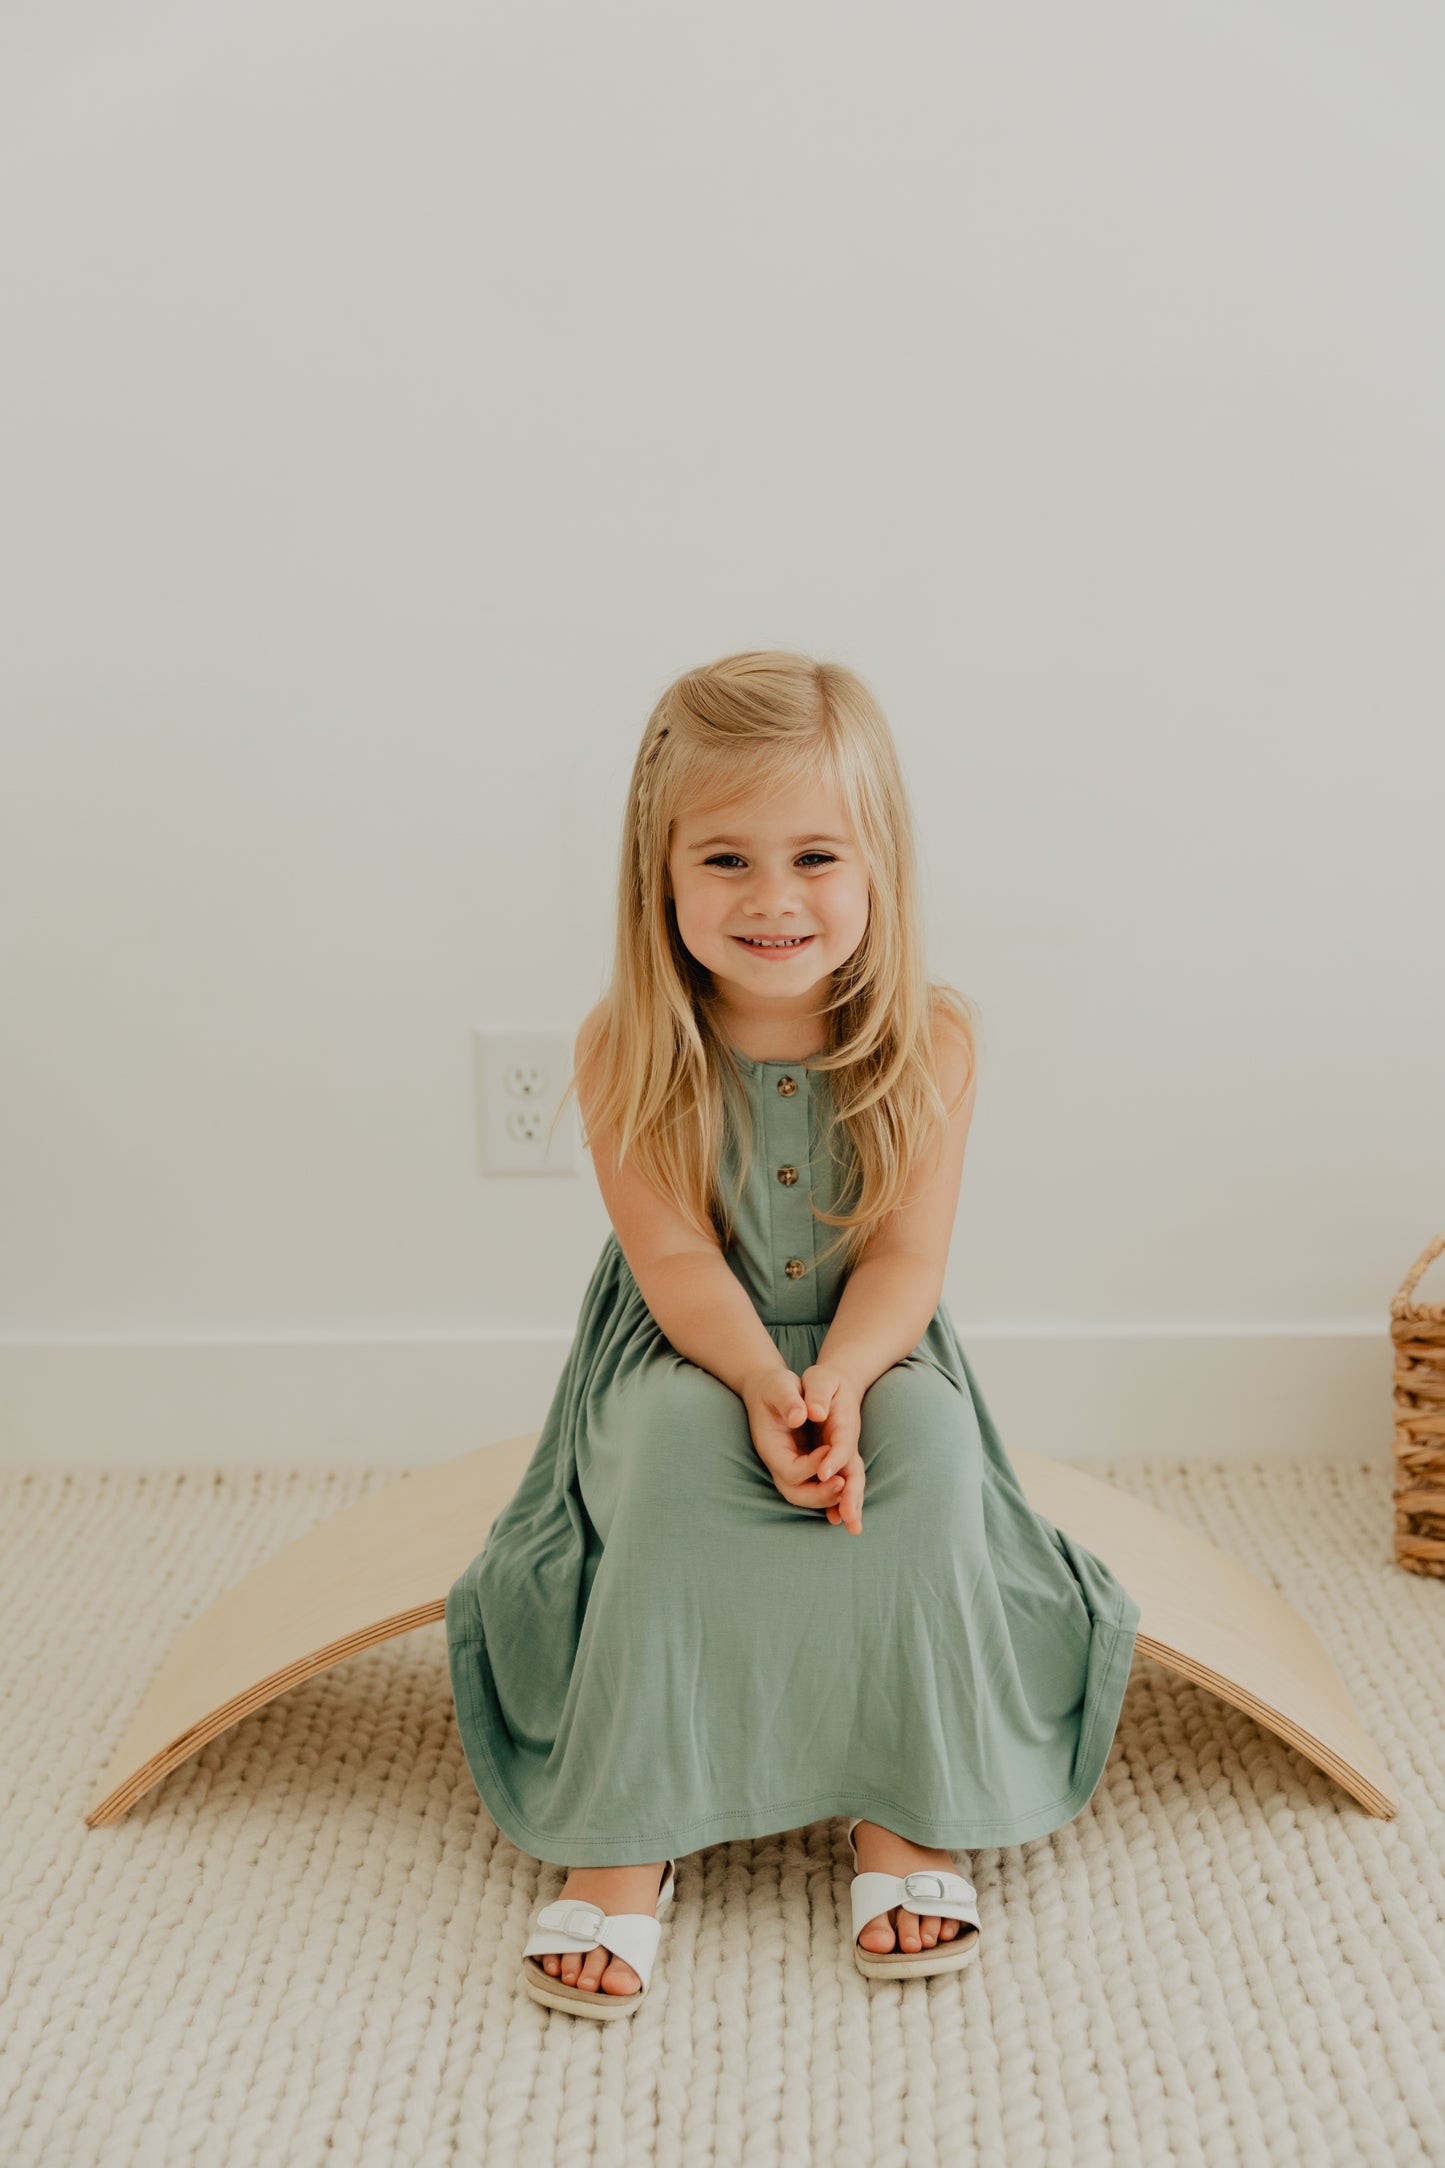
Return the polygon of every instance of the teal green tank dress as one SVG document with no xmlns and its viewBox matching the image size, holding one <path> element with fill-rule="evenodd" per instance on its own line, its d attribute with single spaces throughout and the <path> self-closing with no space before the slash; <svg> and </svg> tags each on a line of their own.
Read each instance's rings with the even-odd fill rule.
<svg viewBox="0 0 1445 2168">
<path fill-rule="evenodd" d="M 753 1446 L 744 1402 L 728 1385 L 675 1350 L 651 1314 L 613 1231 L 584 1292 L 575 1337 L 529 1463 L 477 1554 L 448 1591 L 445 1614 L 452 1696 L 467 1766 L 498 1829 L 530 1856 L 569 1867 L 649 1863 L 838 1816 L 861 1815 L 922 1846 L 956 1849 L 1020 1844 L 1062 1826 L 1089 1801 L 1110 1751 L 1132 1661 L 1139 1608 L 1106 1565 L 1029 1506 L 942 1302 L 916 1345 L 863 1395 L 859 1449 L 867 1470 L 860 1536 L 782 1498 Z M 802 1061 L 761 1061 L 735 1055 L 752 1115 L 753 1145 L 727 1257 L 786 1365 L 800 1375 L 817 1358 L 846 1280 L 839 1257 L 819 1259 L 839 1230 L 813 1220 L 809 1202 L 846 1209 L 851 1148 L 834 1160 L 831 1078 Z M 724 1194 L 735 1196 L 741 1132 L 729 1098 Z"/>
</svg>

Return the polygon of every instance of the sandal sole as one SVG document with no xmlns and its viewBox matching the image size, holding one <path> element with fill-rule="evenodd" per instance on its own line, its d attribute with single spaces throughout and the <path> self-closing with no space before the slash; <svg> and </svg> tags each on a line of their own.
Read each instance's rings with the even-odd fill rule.
<svg viewBox="0 0 1445 2168">
<path fill-rule="evenodd" d="M 603 2020 L 630 2015 L 646 1998 L 649 1988 L 645 1987 L 629 1995 L 617 1995 L 602 1989 L 586 1990 L 573 1986 L 545 1972 L 535 1956 L 522 1959 L 525 1988 L 532 1999 L 545 2006 L 569 2014 L 577 2014 Z"/>
<path fill-rule="evenodd" d="M 974 1926 L 969 1933 L 952 1939 L 952 1946 L 934 1946 L 911 1953 L 865 1953 L 855 1941 L 853 1947 L 854 1961 L 858 1970 L 868 1978 L 903 1979 L 920 1976 L 927 1977 L 959 1970 L 977 1957 L 981 1944 L 981 1932 Z"/>
</svg>

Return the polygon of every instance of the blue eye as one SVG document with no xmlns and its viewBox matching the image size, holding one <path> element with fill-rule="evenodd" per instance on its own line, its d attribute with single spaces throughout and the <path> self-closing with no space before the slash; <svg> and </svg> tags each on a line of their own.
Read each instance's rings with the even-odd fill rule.
<svg viewBox="0 0 1445 2168">
<path fill-rule="evenodd" d="M 808 852 L 800 854 L 799 862 L 809 859 L 820 859 L 825 863 L 836 862 L 832 854 L 824 852 Z M 719 864 L 721 860 L 730 859 L 740 862 L 739 854 L 729 852 L 715 854 L 703 863 L 709 866 Z"/>
</svg>

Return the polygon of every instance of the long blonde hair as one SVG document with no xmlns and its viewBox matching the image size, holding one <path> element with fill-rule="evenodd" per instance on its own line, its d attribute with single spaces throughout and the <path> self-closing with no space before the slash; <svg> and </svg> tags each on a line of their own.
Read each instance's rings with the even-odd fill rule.
<svg viewBox="0 0 1445 2168">
<path fill-rule="evenodd" d="M 950 1117 L 971 1084 L 977 1060 L 973 1002 L 952 987 L 926 978 L 912 817 L 894 742 L 881 706 L 854 670 L 784 649 L 735 653 L 675 679 L 648 718 L 634 764 L 620 842 L 614 972 L 561 1104 L 586 1074 L 594 1133 L 615 1130 L 619 1161 L 631 1153 L 638 1168 L 699 1232 L 730 1243 L 735 1199 L 723 1197 L 719 1177 L 728 1091 L 738 1115 L 745 1172 L 752 1146 L 750 1113 L 732 1047 L 713 1022 L 713 975 L 686 950 L 678 930 L 668 865 L 673 823 L 692 809 L 825 781 L 845 805 L 869 870 L 869 923 L 858 949 L 835 973 L 826 1008 L 827 1045 L 809 1070 L 829 1072 L 835 1112 L 833 1155 L 851 1145 L 849 1210 L 813 1216 L 844 1231 L 825 1254 L 844 1246 L 847 1270 L 904 1195 L 922 1151 L 946 1148 Z M 945 1107 L 934 1052 L 933 1023 L 940 1009 L 952 1017 L 968 1049 L 968 1075 L 960 1101 Z"/>
</svg>

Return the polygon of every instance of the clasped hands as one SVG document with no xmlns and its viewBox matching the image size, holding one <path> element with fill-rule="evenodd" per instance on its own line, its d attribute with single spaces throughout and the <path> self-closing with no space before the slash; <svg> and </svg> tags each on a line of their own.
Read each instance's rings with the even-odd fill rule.
<svg viewBox="0 0 1445 2168">
<path fill-rule="evenodd" d="M 781 1362 L 776 1367 L 760 1371 L 747 1381 L 742 1391 L 754 1445 L 784 1500 L 799 1507 L 825 1508 L 828 1521 L 861 1536 L 861 1508 L 866 1474 L 858 1445 L 861 1423 L 861 1393 L 854 1382 L 829 1365 L 812 1364 L 799 1376 Z M 794 1433 L 809 1420 L 820 1430 L 820 1442 L 808 1450 Z"/>
</svg>

